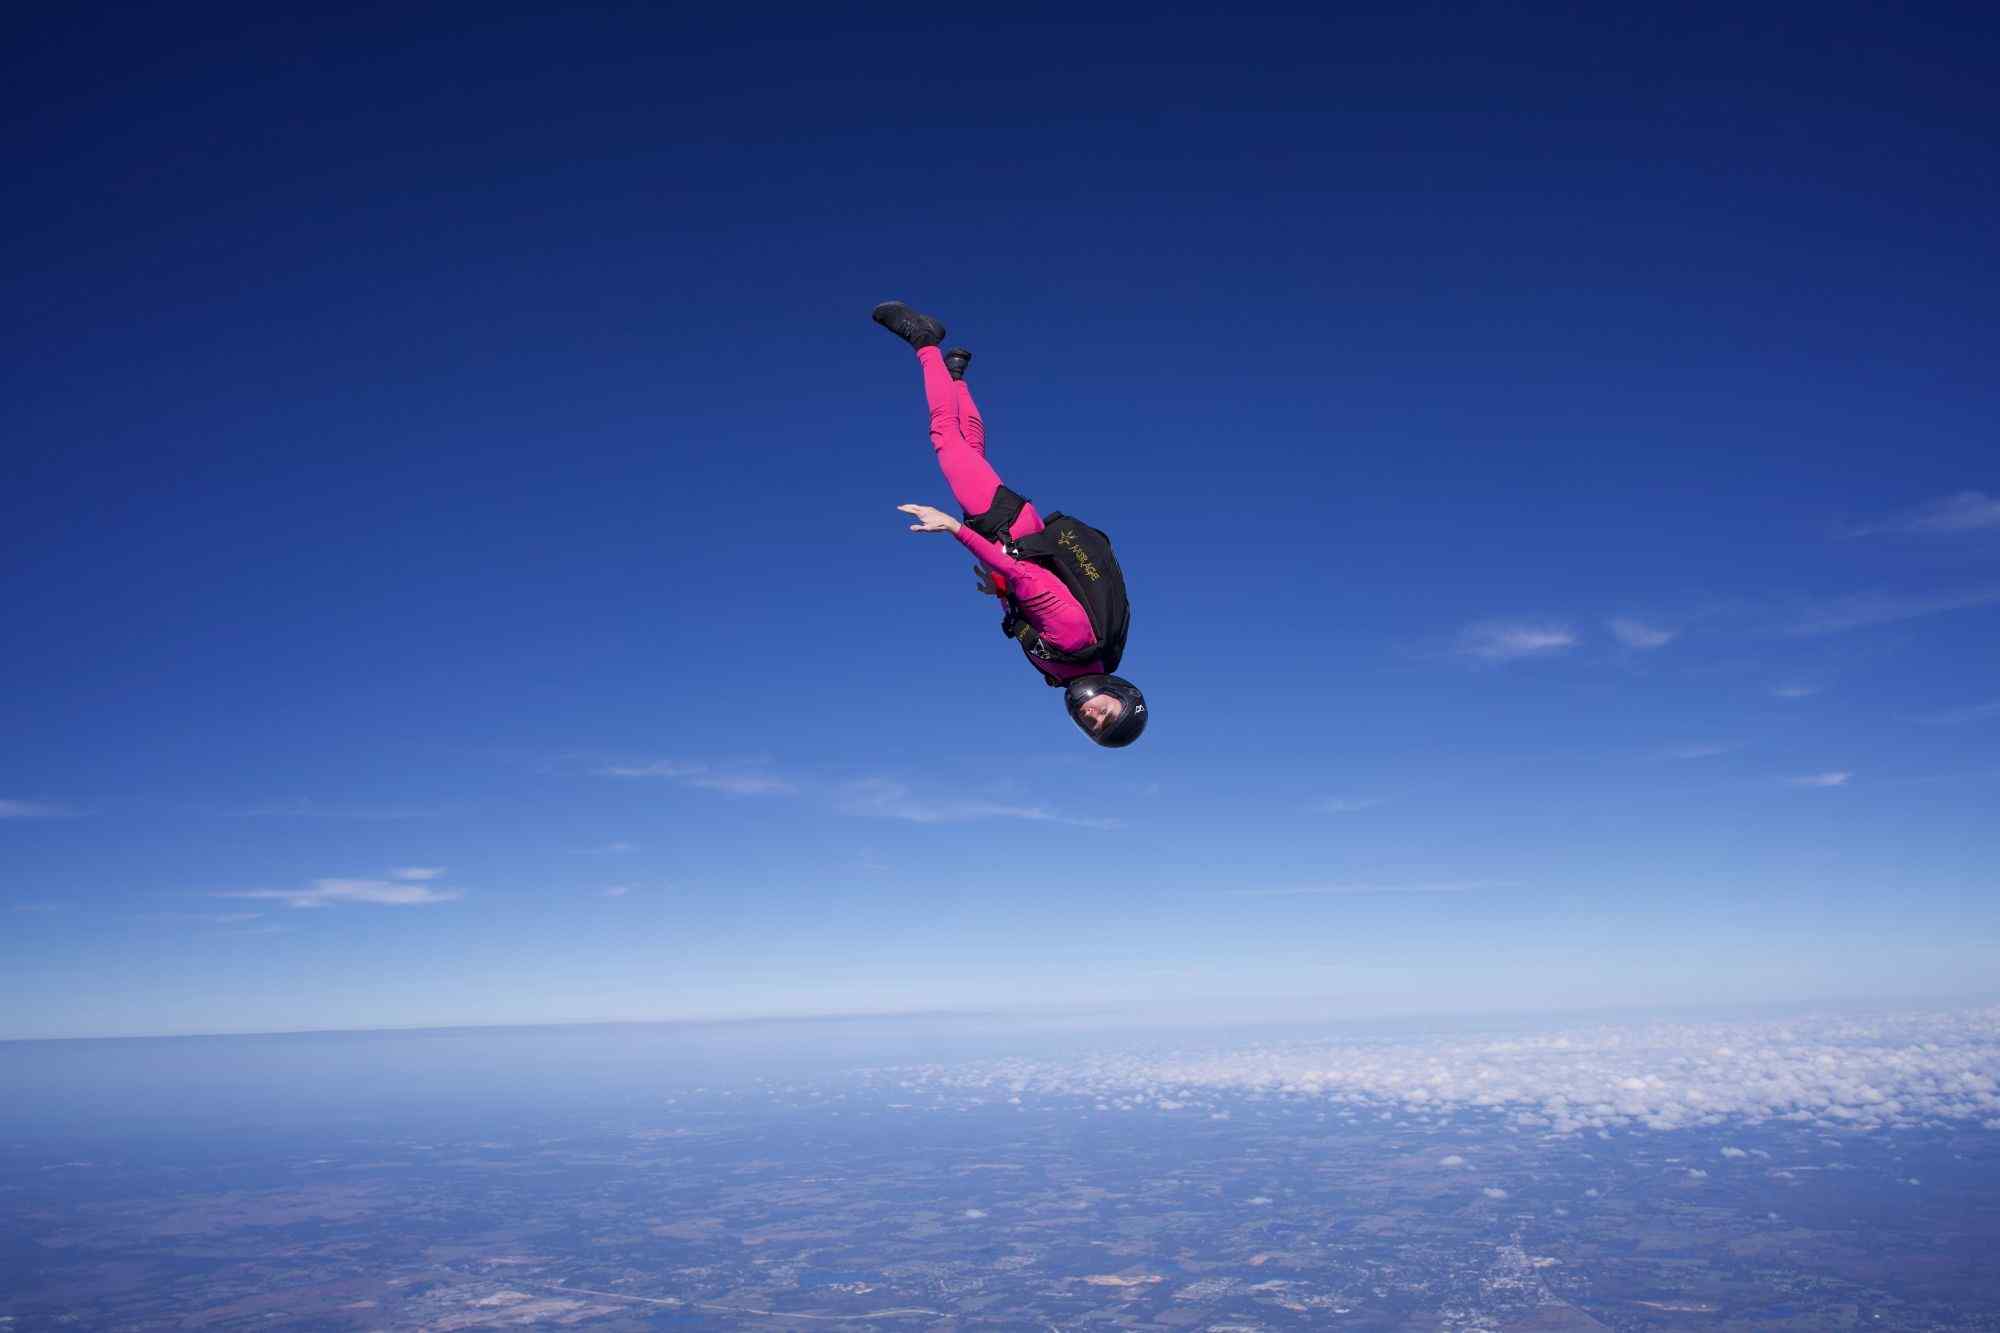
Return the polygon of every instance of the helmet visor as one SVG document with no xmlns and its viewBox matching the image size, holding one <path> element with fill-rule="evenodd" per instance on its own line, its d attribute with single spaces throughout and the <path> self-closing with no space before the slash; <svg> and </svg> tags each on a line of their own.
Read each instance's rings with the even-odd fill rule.
<svg viewBox="0 0 2000 1333">
<path fill-rule="evenodd" d="M 1077 677 L 1066 685 L 1065 703 L 1072 720 L 1097 744 L 1115 747 L 1130 743 L 1143 728 L 1145 704 L 1136 687 L 1118 677 L 1103 675 Z"/>
</svg>

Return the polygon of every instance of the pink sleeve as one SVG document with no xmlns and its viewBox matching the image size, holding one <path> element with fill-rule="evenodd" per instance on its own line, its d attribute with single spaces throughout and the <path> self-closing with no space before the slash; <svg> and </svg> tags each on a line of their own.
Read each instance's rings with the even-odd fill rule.
<svg viewBox="0 0 2000 1333">
<path fill-rule="evenodd" d="M 1007 576 L 1010 582 L 1020 577 L 1022 572 L 1031 568 L 1006 554 L 998 545 L 982 536 L 966 525 L 961 524 L 956 534 L 959 540 L 987 567 Z"/>
<path fill-rule="evenodd" d="M 1012 558 L 995 544 L 962 524 L 957 533 L 960 540 L 984 565 L 1008 577 L 1014 601 L 1023 615 L 1051 646 L 1070 652 L 1080 651 L 1096 639 L 1086 611 L 1058 576 L 1038 565 Z"/>
</svg>

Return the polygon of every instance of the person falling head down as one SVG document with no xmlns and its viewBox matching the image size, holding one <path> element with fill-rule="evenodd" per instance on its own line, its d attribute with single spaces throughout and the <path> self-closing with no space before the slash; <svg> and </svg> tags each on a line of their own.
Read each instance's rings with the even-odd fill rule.
<svg viewBox="0 0 2000 1333">
<path fill-rule="evenodd" d="M 1148 707 L 1137 685 L 1114 673 L 1122 655 L 1129 615 L 1122 574 L 1104 534 L 1062 514 L 1051 514 L 1052 530 L 1028 500 L 1006 487 L 987 459 L 985 425 L 964 378 L 973 354 L 963 347 L 944 350 L 945 325 L 897 300 L 875 306 L 873 320 L 915 348 L 930 416 L 930 437 L 937 462 L 965 516 L 959 519 L 928 505 L 904 504 L 897 508 L 913 518 L 912 532 L 950 532 L 975 555 L 979 591 L 1001 598 L 1008 609 L 1002 627 L 1048 684 L 1062 688 L 1069 717 L 1098 745 L 1115 748 L 1131 744 L 1147 727 Z"/>
</svg>

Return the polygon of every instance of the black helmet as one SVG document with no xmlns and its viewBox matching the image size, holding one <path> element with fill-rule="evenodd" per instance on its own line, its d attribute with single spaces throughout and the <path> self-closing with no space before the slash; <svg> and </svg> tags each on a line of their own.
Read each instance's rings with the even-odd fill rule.
<svg viewBox="0 0 2000 1333">
<path fill-rule="evenodd" d="M 1117 749 L 1130 744 L 1144 731 L 1147 720 L 1147 707 L 1141 691 L 1128 680 L 1115 675 L 1095 674 L 1074 678 L 1066 683 L 1065 704 L 1072 719 L 1096 744 Z M 1101 694 L 1109 695 L 1121 702 L 1122 710 L 1117 720 L 1100 733 L 1092 730 L 1086 723 L 1081 711 L 1083 703 Z"/>
</svg>

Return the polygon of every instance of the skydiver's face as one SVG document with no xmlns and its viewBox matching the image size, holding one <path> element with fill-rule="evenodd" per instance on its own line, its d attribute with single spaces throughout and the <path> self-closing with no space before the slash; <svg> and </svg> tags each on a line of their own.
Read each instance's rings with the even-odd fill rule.
<svg viewBox="0 0 2000 1333">
<path fill-rule="evenodd" d="M 1098 693 L 1079 706 L 1078 711 L 1085 727 L 1094 736 L 1101 736 L 1119 720 L 1124 710 L 1123 704 L 1112 695 Z"/>
</svg>

